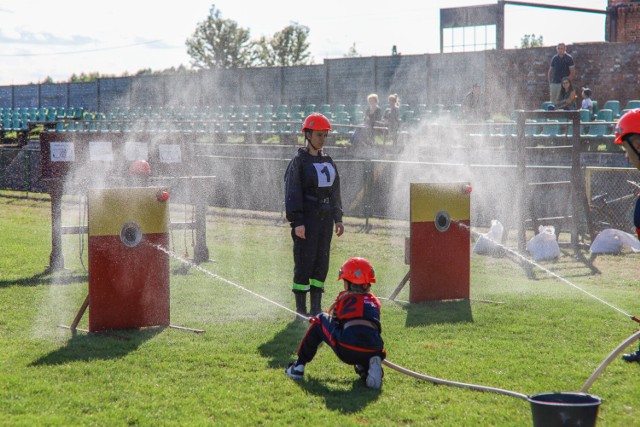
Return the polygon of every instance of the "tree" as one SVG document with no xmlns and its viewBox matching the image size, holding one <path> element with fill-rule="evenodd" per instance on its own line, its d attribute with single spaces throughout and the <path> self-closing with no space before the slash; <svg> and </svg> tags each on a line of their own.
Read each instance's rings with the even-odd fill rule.
<svg viewBox="0 0 640 427">
<path fill-rule="evenodd" d="M 521 39 L 521 43 L 520 48 L 525 48 L 542 47 L 543 45 L 543 36 L 540 36 L 536 38 L 535 34 L 525 34 Z"/>
<path fill-rule="evenodd" d="M 360 55 L 357 51 L 355 42 L 354 42 L 345 55 L 344 53 L 344 57 L 359 57 Z"/>
<path fill-rule="evenodd" d="M 234 68 L 250 66 L 249 37 L 249 29 L 241 28 L 234 20 L 222 19 L 220 11 L 212 4 L 209 15 L 204 22 L 199 23 L 193 35 L 186 42 L 188 49 L 187 53 L 191 58 L 193 68 Z"/>
<path fill-rule="evenodd" d="M 272 38 L 268 39 L 263 36 L 252 44 L 251 51 L 252 64 L 258 66 L 285 66 L 306 65 L 311 62 L 308 39 L 309 31 L 308 27 L 297 24 L 293 24 L 286 27 L 282 30 L 274 34 Z"/>
</svg>

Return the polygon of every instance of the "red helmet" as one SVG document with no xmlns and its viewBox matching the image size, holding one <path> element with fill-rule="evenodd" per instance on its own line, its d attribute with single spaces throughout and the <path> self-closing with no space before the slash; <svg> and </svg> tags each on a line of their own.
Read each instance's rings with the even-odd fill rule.
<svg viewBox="0 0 640 427">
<path fill-rule="evenodd" d="M 305 132 L 307 130 L 316 130 L 323 131 L 321 130 L 331 131 L 331 124 L 327 118 L 323 114 L 319 113 L 311 113 L 305 120 L 302 127 L 302 132 Z"/>
<path fill-rule="evenodd" d="M 615 144 L 622 144 L 622 140 L 626 135 L 634 133 L 640 134 L 640 109 L 633 109 L 624 114 L 619 120 L 616 126 L 615 131 Z"/>
<path fill-rule="evenodd" d="M 151 169 L 149 164 L 147 161 L 143 160 L 136 160 L 131 166 L 130 170 L 130 174 L 131 176 L 140 175 L 148 175 L 151 173 Z"/>
<path fill-rule="evenodd" d="M 364 258 L 358 257 L 354 257 L 349 259 L 344 263 L 339 271 L 339 275 L 338 280 L 346 280 L 354 284 L 364 285 L 376 282 L 374 269 L 369 262 Z"/>
</svg>

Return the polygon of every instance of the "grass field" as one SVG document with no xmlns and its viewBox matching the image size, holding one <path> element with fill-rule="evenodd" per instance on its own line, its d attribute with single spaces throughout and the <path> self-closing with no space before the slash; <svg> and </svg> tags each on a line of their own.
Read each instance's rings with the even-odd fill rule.
<svg viewBox="0 0 640 427">
<path fill-rule="evenodd" d="M 341 364 L 328 348 L 321 348 L 316 359 L 307 366 L 304 380 L 296 382 L 283 375 L 306 329 L 289 311 L 191 267 L 187 272 L 176 259 L 171 264 L 171 324 L 207 330 L 202 335 L 180 330 L 153 328 L 140 331 L 117 331 L 120 337 L 76 334 L 56 326 L 71 323 L 88 290 L 86 241 L 70 235 L 63 237 L 66 270 L 51 274 L 45 273 L 50 251 L 50 205 L 45 198 L 25 198 L 25 193 L 0 193 L 0 417 L 2 426 L 83 425 L 111 426 L 132 425 L 343 425 L 524 426 L 533 424 L 528 402 L 505 395 L 433 384 L 386 368 L 382 391 L 367 390 L 348 365 Z M 382 299 L 383 334 L 390 361 L 411 370 L 444 379 L 500 388 L 528 395 L 553 391 L 578 391 L 607 355 L 636 330 L 637 325 L 618 311 L 560 281 L 538 271 L 536 280 L 528 279 L 523 268 L 510 257 L 494 258 L 471 254 L 471 301 L 407 304 L 409 284 L 397 297 L 398 302 Z M 211 209 L 208 216 L 208 245 L 212 259 L 200 267 L 290 309 L 294 306 L 290 289 L 292 266 L 290 231 L 278 214 L 252 214 Z M 366 256 L 374 265 L 378 279 L 373 291 L 380 297 L 389 297 L 407 271 L 403 255 L 407 224 L 375 222 L 370 233 L 357 232 L 363 221 L 347 218 L 345 235 L 334 240 L 325 307 L 342 286 L 336 279 L 339 265 L 350 256 Z M 623 311 L 637 315 L 640 311 L 640 285 L 637 272 L 639 255 L 600 256 L 594 261 L 601 274 L 593 274 L 567 250 L 559 260 L 544 266 Z M 640 365 L 615 360 L 594 383 L 589 392 L 604 399 L 598 419 L 598 426 L 640 425 Z M 173 231 L 171 249 L 182 255 L 187 250 L 192 257 L 191 233 Z M 76 203 L 70 201 L 64 205 L 64 225 L 75 225 L 81 217 Z M 180 206 L 174 206 L 171 214 L 181 218 Z M 86 314 L 79 327 L 87 327 Z"/>
</svg>

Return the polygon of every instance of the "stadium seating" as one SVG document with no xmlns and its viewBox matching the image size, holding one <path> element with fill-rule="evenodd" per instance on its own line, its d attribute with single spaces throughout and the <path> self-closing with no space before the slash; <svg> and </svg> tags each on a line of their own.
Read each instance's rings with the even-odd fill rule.
<svg viewBox="0 0 640 427">
<path fill-rule="evenodd" d="M 603 109 L 608 109 L 612 111 L 612 117 L 617 119 L 620 115 L 620 101 L 616 100 L 607 100 L 603 106 Z"/>
</svg>

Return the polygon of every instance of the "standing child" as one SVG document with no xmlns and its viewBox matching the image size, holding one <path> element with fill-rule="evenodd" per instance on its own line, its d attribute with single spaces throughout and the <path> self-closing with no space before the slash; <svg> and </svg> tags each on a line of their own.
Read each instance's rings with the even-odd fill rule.
<svg viewBox="0 0 640 427">
<path fill-rule="evenodd" d="M 386 356 L 381 335 L 380 310 L 380 303 L 376 296 L 370 292 L 371 284 L 375 282 L 375 273 L 370 263 L 365 258 L 355 257 L 346 261 L 340 269 L 338 279 L 344 281 L 344 290 L 340 292 L 328 310 L 311 319 L 311 324 L 297 351 L 297 361 L 289 365 L 284 373 L 295 380 L 303 378 L 305 365 L 313 360 L 319 346 L 323 341 L 331 347 L 340 360 L 354 366 L 356 372 L 365 382 L 368 388 L 381 389 L 383 373 L 381 363 Z"/>
<path fill-rule="evenodd" d="M 581 109 L 585 109 L 589 110 L 589 116 L 592 117 L 593 115 L 593 103 L 591 97 L 591 91 L 588 87 L 583 87 L 582 90 L 582 95 L 583 101 L 582 99 Z"/>
<path fill-rule="evenodd" d="M 340 191 L 340 181 L 337 168 L 331 157 L 325 153 L 323 149 L 331 127 L 329 120 L 321 113 L 312 113 L 305 120 L 302 127 L 306 145 L 298 149 L 296 154 L 290 162 L 285 173 L 285 202 L 286 218 L 290 222 L 293 247 L 294 270 L 292 288 L 294 295 L 297 313 L 307 317 L 306 295 L 310 292 L 311 316 L 321 313 L 321 301 L 329 265 L 332 235 L 334 227 L 336 236 L 341 236 L 345 230 L 342 221 L 343 214 Z"/>
</svg>

